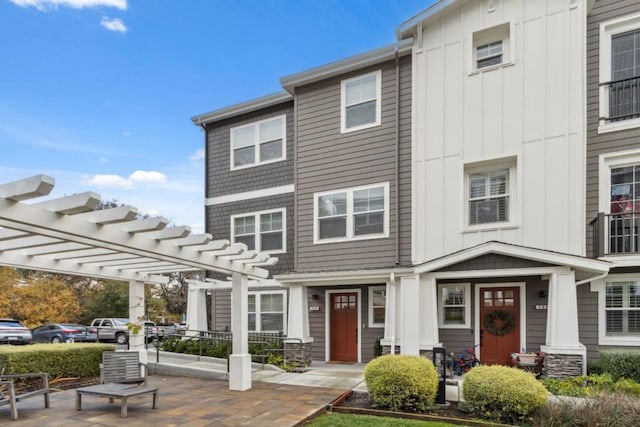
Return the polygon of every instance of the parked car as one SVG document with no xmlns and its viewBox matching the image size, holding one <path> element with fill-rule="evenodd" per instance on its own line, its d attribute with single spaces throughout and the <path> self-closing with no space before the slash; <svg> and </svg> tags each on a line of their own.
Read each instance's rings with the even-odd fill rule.
<svg viewBox="0 0 640 427">
<path fill-rule="evenodd" d="M 8 319 L 2 318 L 0 321 L 0 344 L 4 343 L 11 344 L 27 344 L 32 342 L 32 335 L 30 330 L 24 326 L 18 321 L 13 319 Z"/>
<path fill-rule="evenodd" d="M 165 335 L 169 335 L 176 334 L 178 330 L 178 327 L 176 323 L 169 322 L 165 322 L 163 323 L 157 323 L 158 333 L 161 340 Z"/>
<path fill-rule="evenodd" d="M 44 324 L 32 330 L 33 342 L 47 342 L 56 343 L 72 341 L 77 342 L 97 342 L 97 329 L 93 327 L 89 327 L 76 324 Z"/>
<path fill-rule="evenodd" d="M 145 334 L 147 338 L 148 341 L 151 341 L 155 339 L 160 337 L 159 329 L 156 324 L 155 322 L 149 321 L 144 321 L 145 330 Z"/>
<path fill-rule="evenodd" d="M 129 319 L 123 318 L 95 318 L 92 322 L 90 326 L 97 329 L 97 337 L 99 341 L 115 341 L 119 344 L 125 344 L 128 342 L 129 330 L 127 325 L 131 323 Z"/>
</svg>

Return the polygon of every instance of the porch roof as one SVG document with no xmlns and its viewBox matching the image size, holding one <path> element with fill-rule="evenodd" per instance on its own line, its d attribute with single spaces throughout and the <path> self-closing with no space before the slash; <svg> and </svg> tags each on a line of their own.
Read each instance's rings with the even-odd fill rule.
<svg viewBox="0 0 640 427">
<path fill-rule="evenodd" d="M 435 272 L 449 266 L 488 254 L 497 254 L 539 262 L 573 269 L 576 273 L 576 279 L 581 281 L 607 274 L 612 266 L 610 262 L 581 256 L 557 252 L 497 241 L 489 241 L 422 263 L 414 267 L 416 274 Z M 527 269 L 522 269 L 524 273 Z"/>
<path fill-rule="evenodd" d="M 169 278 L 162 273 L 184 272 L 201 270 L 243 274 L 258 278 L 266 278 L 269 272 L 259 267 L 276 264 L 277 259 L 263 253 L 248 250 L 244 244 L 232 244 L 226 240 L 214 240 L 210 234 L 192 234 L 187 226 L 167 226 L 170 221 L 161 217 L 137 219 L 137 209 L 128 205 L 102 210 L 95 210 L 101 200 L 98 194 L 89 192 L 28 204 L 23 202 L 48 195 L 54 186 L 54 178 L 43 175 L 0 185 L 0 265 L 58 273 L 127 281 L 141 281 L 149 283 L 166 283 Z"/>
</svg>

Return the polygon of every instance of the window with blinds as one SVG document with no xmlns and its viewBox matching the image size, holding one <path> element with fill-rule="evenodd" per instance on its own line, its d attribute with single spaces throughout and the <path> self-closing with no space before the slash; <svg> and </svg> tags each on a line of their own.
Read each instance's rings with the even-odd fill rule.
<svg viewBox="0 0 640 427">
<path fill-rule="evenodd" d="M 469 174 L 469 191 L 468 195 L 469 211 L 469 225 L 503 222 L 509 221 L 509 169 Z"/>
<path fill-rule="evenodd" d="M 622 281 L 618 282 L 607 282 L 605 290 L 606 335 L 610 336 L 631 335 L 636 335 L 640 334 L 640 282 L 634 281 Z"/>
</svg>

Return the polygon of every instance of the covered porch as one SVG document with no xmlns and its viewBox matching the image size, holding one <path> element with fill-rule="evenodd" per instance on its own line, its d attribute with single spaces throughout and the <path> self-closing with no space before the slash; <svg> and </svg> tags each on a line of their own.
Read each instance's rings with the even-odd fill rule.
<svg viewBox="0 0 640 427">
<path fill-rule="evenodd" d="M 467 348 L 473 348 L 482 362 L 492 364 L 510 364 L 512 352 L 544 352 L 544 374 L 551 376 L 579 375 L 586 372 L 586 349 L 579 339 L 577 286 L 602 277 L 609 271 L 610 263 L 583 257 L 492 241 L 478 245 L 414 267 L 413 275 L 402 277 L 398 284 L 387 284 L 387 313 L 384 338 L 381 342 L 385 353 L 420 354 L 430 357 L 435 347 L 446 347 L 447 351 L 458 353 Z"/>
</svg>

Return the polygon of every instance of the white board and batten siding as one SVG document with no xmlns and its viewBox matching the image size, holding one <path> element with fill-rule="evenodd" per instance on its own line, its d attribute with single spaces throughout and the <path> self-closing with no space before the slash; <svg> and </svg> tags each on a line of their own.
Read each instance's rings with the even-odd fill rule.
<svg viewBox="0 0 640 427">
<path fill-rule="evenodd" d="M 584 174 L 585 164 L 583 47 L 585 28 L 585 2 L 578 0 L 532 1 L 528 0 L 467 1 L 423 27 L 423 47 L 419 48 L 419 38 L 415 39 L 413 55 L 414 86 L 413 153 L 413 262 L 419 263 L 490 240 L 494 240 L 580 255 L 584 255 Z M 515 165 L 515 185 L 509 199 L 514 206 L 508 227 L 491 227 L 480 230 L 467 227 L 465 167 L 489 164 L 498 159 L 507 159 Z M 508 23 L 512 64 L 483 71 L 473 71 L 473 33 Z M 496 4 L 493 12 L 486 9 L 489 3 Z"/>
</svg>

